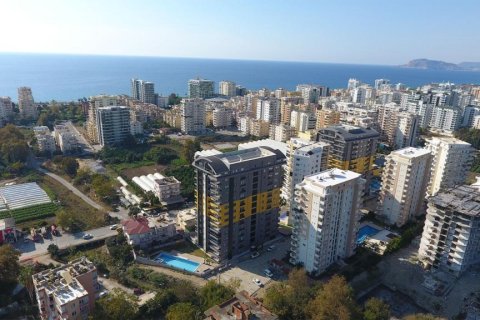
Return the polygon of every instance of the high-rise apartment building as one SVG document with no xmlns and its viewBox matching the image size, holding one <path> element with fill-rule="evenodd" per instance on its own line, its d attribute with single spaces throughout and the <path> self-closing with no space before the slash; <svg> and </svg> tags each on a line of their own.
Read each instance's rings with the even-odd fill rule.
<svg viewBox="0 0 480 320">
<path fill-rule="evenodd" d="M 13 105 L 10 97 L 0 97 L 0 128 L 13 114 Z"/>
<path fill-rule="evenodd" d="M 383 89 L 385 87 L 383 86 L 388 86 L 390 84 L 390 80 L 386 79 L 376 79 L 374 84 L 374 88 L 377 90 Z"/>
<path fill-rule="evenodd" d="M 310 141 L 297 138 L 292 138 L 287 143 L 287 162 L 285 169 L 284 183 L 282 189 L 282 197 L 286 200 L 287 206 L 290 206 L 293 196 L 295 185 L 303 181 L 304 177 L 327 170 L 328 166 L 328 154 L 330 146 L 328 143 Z"/>
<path fill-rule="evenodd" d="M 123 106 L 109 106 L 105 107 L 101 107 L 96 110 L 96 124 L 98 136 L 97 140 L 100 145 L 103 146 L 119 145 L 123 143 L 131 133 L 130 118 L 130 108 Z"/>
<path fill-rule="evenodd" d="M 426 267 L 436 269 L 445 270 L 458 276 L 472 266 L 480 263 L 480 190 L 476 187 L 465 185 L 442 191 L 429 199 L 427 213 L 419 250 L 419 255 Z"/>
<path fill-rule="evenodd" d="M 291 112 L 290 121 L 290 126 L 294 127 L 297 131 L 298 132 L 304 132 L 308 130 L 315 129 L 316 124 L 316 120 L 314 114 L 307 112 L 294 110 Z"/>
<path fill-rule="evenodd" d="M 329 154 L 329 168 L 338 168 L 344 170 L 350 170 L 362 174 L 368 180 L 373 168 L 379 134 L 377 131 L 371 128 L 363 128 L 347 125 L 335 125 L 320 130 L 317 135 L 317 141 L 322 141 L 330 144 L 332 147 Z"/>
<path fill-rule="evenodd" d="M 462 118 L 462 112 L 460 108 L 452 107 L 444 107 L 440 106 L 433 108 L 430 123 L 430 127 L 434 129 L 452 132 L 459 128 Z"/>
<path fill-rule="evenodd" d="M 266 146 L 209 156 L 201 156 L 195 159 L 193 165 L 196 172 L 196 206 L 198 214 L 197 222 L 198 244 L 211 258 L 218 262 L 224 262 L 239 254 L 259 246 L 276 236 L 278 225 L 278 216 L 280 205 L 280 197 L 283 175 L 283 166 L 286 160 L 281 151 Z"/>
<path fill-rule="evenodd" d="M 429 180 L 431 161 L 431 155 L 428 150 L 410 147 L 391 152 L 386 158 L 386 164 L 383 171 L 381 192 L 380 190 L 379 205 L 381 214 L 385 219 L 388 224 L 393 225 L 402 226 L 416 217 L 422 214 L 422 209 Z"/>
<path fill-rule="evenodd" d="M 33 119 L 37 119 L 38 116 L 37 107 L 34 102 L 34 101 L 31 88 L 27 87 L 21 87 L 19 88 L 18 89 L 18 104 L 20 113 L 23 118 Z"/>
<path fill-rule="evenodd" d="M 155 94 L 154 83 L 152 82 L 137 79 L 133 78 L 132 80 L 131 78 L 131 94 L 132 98 L 141 101 L 145 103 L 153 104 L 157 103 Z"/>
<path fill-rule="evenodd" d="M 280 111 L 281 111 L 280 105 L 280 101 L 275 98 L 263 98 L 261 99 L 257 99 L 256 114 L 256 119 L 266 121 L 272 124 L 279 124 L 281 119 Z"/>
<path fill-rule="evenodd" d="M 315 129 L 318 130 L 334 125 L 339 124 L 340 122 L 340 112 L 330 109 L 320 109 L 316 111 L 316 124 Z"/>
<path fill-rule="evenodd" d="M 32 276 L 34 288 L 41 319 L 83 320 L 88 318 L 90 312 L 94 309 L 95 303 L 100 287 L 98 280 L 97 270 L 94 264 L 84 257 L 72 261 L 65 265 L 52 269 L 48 269 Z"/>
<path fill-rule="evenodd" d="M 116 106 L 118 102 L 118 96 L 110 95 L 98 95 L 89 97 L 89 102 L 88 117 L 86 126 L 87 134 L 89 140 L 94 143 L 98 143 L 97 113 L 97 109 L 101 107 L 112 106 Z"/>
<path fill-rule="evenodd" d="M 237 95 L 236 90 L 237 92 L 236 83 L 232 81 L 220 81 L 219 84 L 219 94 L 228 97 L 233 97 Z"/>
<path fill-rule="evenodd" d="M 459 139 L 448 137 L 434 137 L 426 141 L 425 149 L 431 152 L 432 156 L 431 177 L 427 193 L 429 196 L 433 196 L 440 191 L 455 187 L 464 183 L 466 179 L 473 160 L 473 149 L 470 144 Z"/>
<path fill-rule="evenodd" d="M 186 134 L 193 135 L 197 135 L 205 133 L 206 122 L 205 115 L 206 113 L 205 108 L 205 104 L 203 100 L 198 98 L 193 99 L 183 99 L 181 103 L 181 109 L 182 113 L 181 126 L 182 131 Z"/>
<path fill-rule="evenodd" d="M 198 78 L 196 79 L 192 79 L 188 81 L 188 97 L 191 98 L 196 98 L 205 99 L 214 97 L 214 81 L 204 79 L 200 79 Z"/>
<path fill-rule="evenodd" d="M 293 206 L 294 225 L 293 223 L 291 262 L 296 264 L 302 263 L 306 271 L 316 274 L 323 272 L 335 262 L 353 255 L 356 247 L 356 240 L 362 195 L 364 188 L 364 181 L 358 173 L 336 169 L 331 169 L 320 173 L 305 177 L 304 181 L 296 185 Z"/>
<path fill-rule="evenodd" d="M 328 96 L 329 92 L 329 90 L 327 87 L 319 85 L 303 84 L 301 84 L 296 86 L 296 91 L 300 93 L 303 99 L 303 103 L 307 104 L 312 103 L 318 103 L 320 97 L 324 97 Z"/>
<path fill-rule="evenodd" d="M 287 141 L 291 138 L 295 136 L 296 132 L 295 128 L 288 125 L 282 124 L 278 124 L 280 125 L 271 125 L 270 128 L 270 133 L 269 135 L 270 139 L 283 142 Z"/>
<path fill-rule="evenodd" d="M 420 116 L 406 112 L 402 112 L 397 114 L 396 120 L 397 124 L 395 131 L 393 143 L 395 149 L 410 147 L 414 147 L 416 146 L 419 133 L 420 121 Z"/>
</svg>

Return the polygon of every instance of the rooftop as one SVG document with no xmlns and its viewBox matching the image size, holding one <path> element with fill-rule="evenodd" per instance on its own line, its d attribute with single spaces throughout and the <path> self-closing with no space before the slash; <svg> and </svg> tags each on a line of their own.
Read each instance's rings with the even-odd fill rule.
<svg viewBox="0 0 480 320">
<path fill-rule="evenodd" d="M 286 143 L 270 139 L 263 139 L 261 140 L 253 141 L 245 143 L 242 143 L 238 145 L 238 150 L 248 149 L 258 147 L 262 147 L 266 146 L 271 148 L 280 150 L 284 155 L 286 155 L 287 149 L 287 145 Z"/>
<path fill-rule="evenodd" d="M 379 133 L 375 130 L 371 128 L 365 128 L 349 125 L 343 124 L 339 124 L 341 125 L 336 125 L 328 127 L 324 129 L 320 130 L 320 133 L 324 132 L 333 131 L 337 134 L 342 136 L 346 140 L 366 139 L 367 138 L 378 137 Z"/>
<path fill-rule="evenodd" d="M 0 211 L 9 210 L 13 210 L 25 207 L 28 207 L 41 204 L 50 203 L 51 200 L 45 191 L 39 187 L 38 183 L 33 182 L 29 183 L 19 184 L 0 187 Z"/>
<path fill-rule="evenodd" d="M 443 191 L 434 196 L 429 198 L 429 202 L 434 204 L 434 205 L 452 210 L 456 212 L 474 217 L 480 217 L 480 191 L 477 187 L 473 186 L 464 185 L 458 187 Z"/>
<path fill-rule="evenodd" d="M 345 182 L 351 180 L 355 179 L 361 176 L 361 175 L 352 171 L 344 170 L 334 168 L 316 174 L 310 175 L 305 177 L 303 184 L 307 182 L 317 186 L 326 187 L 337 185 Z"/>
<path fill-rule="evenodd" d="M 430 154 L 430 151 L 422 148 L 421 148 L 408 147 L 403 149 L 397 150 L 391 153 L 392 154 L 400 156 L 404 158 L 410 158 L 408 159 L 414 158 L 425 155 Z"/>
<path fill-rule="evenodd" d="M 427 139 L 427 143 L 439 143 L 441 142 L 449 144 L 453 144 L 470 145 L 470 144 L 466 142 L 456 138 L 452 137 L 447 137 L 443 136 L 441 137 L 433 137 L 429 139 Z"/>
</svg>

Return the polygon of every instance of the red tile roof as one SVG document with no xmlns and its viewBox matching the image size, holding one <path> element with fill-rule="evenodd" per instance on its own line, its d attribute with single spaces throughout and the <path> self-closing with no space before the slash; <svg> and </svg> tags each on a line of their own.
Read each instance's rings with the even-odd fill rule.
<svg viewBox="0 0 480 320">
<path fill-rule="evenodd" d="M 143 234 L 151 232 L 151 230 L 146 219 L 142 219 L 141 218 L 137 219 L 131 219 L 125 220 L 121 222 L 124 228 L 124 230 L 127 234 L 131 235 L 136 234 Z"/>
</svg>

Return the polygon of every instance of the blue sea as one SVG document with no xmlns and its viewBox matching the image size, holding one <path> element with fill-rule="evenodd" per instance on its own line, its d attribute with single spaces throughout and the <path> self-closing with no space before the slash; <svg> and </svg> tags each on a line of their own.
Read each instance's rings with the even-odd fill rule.
<svg viewBox="0 0 480 320">
<path fill-rule="evenodd" d="M 0 96 L 11 96 L 13 101 L 17 101 L 17 88 L 21 86 L 31 86 L 35 101 L 69 101 L 98 94 L 130 94 L 130 78 L 135 77 L 154 82 L 156 91 L 160 94 L 167 95 L 173 93 L 186 96 L 188 79 L 199 77 L 210 79 L 218 82 L 222 80 L 231 80 L 249 89 L 267 88 L 271 89 L 282 88 L 293 90 L 298 83 L 309 83 L 325 85 L 331 88 L 339 88 L 346 87 L 349 78 L 357 78 L 363 82 L 373 84 L 374 80 L 380 78 L 387 78 L 393 83 L 400 82 L 412 87 L 433 82 L 449 81 L 455 83 L 480 84 L 480 72 L 407 69 L 393 66 L 340 64 L 289 62 L 234 60 L 146 57 L 33 54 L 0 54 Z"/>
</svg>

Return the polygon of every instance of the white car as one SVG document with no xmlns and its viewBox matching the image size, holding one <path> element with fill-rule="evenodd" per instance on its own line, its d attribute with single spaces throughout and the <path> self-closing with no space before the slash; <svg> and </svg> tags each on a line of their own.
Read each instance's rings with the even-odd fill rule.
<svg viewBox="0 0 480 320">
<path fill-rule="evenodd" d="M 89 240 L 93 238 L 93 235 L 91 234 L 85 234 L 83 237 L 84 240 Z"/>
<path fill-rule="evenodd" d="M 270 245 L 267 249 L 268 252 L 270 252 L 274 250 L 275 249 L 275 245 Z"/>
<path fill-rule="evenodd" d="M 264 270 L 265 275 L 270 278 L 274 277 L 273 276 L 273 274 L 268 268 Z"/>
<path fill-rule="evenodd" d="M 119 227 L 115 224 L 111 226 L 110 225 L 110 230 L 115 230 Z"/>
<path fill-rule="evenodd" d="M 261 281 L 259 279 L 255 278 L 252 280 L 256 285 L 259 285 L 257 286 L 262 287 L 263 285 Z"/>
<path fill-rule="evenodd" d="M 259 252 L 255 252 L 251 254 L 251 259 L 253 259 L 257 258 L 260 254 Z"/>
</svg>

